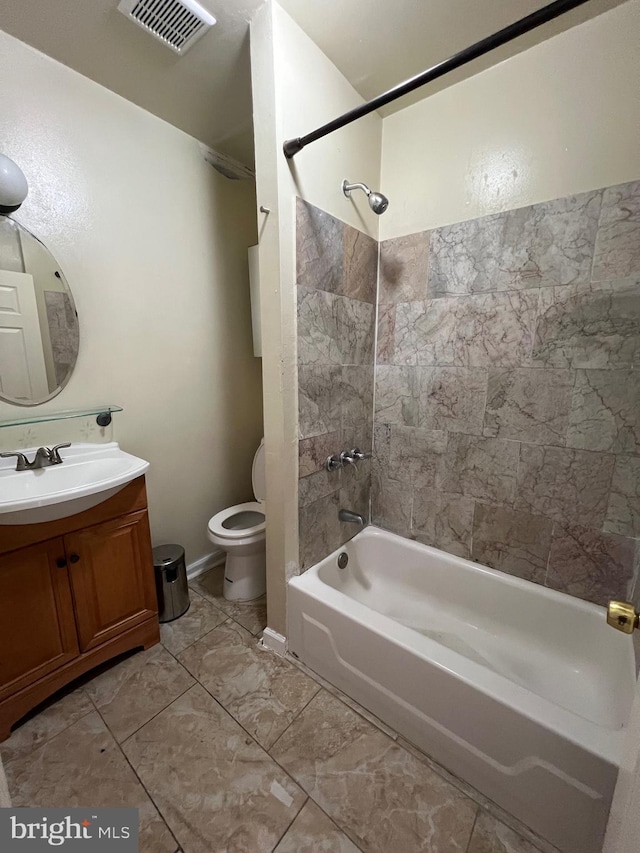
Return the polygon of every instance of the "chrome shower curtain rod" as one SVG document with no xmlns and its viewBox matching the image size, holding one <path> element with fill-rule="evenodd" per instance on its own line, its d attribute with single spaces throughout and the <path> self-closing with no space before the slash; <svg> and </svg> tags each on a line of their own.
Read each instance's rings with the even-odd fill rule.
<svg viewBox="0 0 640 853">
<path fill-rule="evenodd" d="M 555 1 L 452 56 L 367 102 L 345 113 L 337 118 L 304 136 L 284 141 L 283 150 L 286 158 L 291 159 L 307 145 L 382 107 L 391 102 L 487 53 L 492 50 L 585 3 L 590 0 L 555 0 Z"/>
</svg>

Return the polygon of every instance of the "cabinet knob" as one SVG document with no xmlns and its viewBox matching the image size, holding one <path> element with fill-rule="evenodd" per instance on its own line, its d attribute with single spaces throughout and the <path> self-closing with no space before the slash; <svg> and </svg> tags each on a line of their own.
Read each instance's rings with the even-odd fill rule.
<svg viewBox="0 0 640 853">
<path fill-rule="evenodd" d="M 62 568 L 66 567 L 67 563 L 67 561 L 65 557 L 58 557 L 56 560 L 56 565 L 58 568 Z"/>
<path fill-rule="evenodd" d="M 72 563 L 76 563 L 80 560 L 80 556 L 77 554 L 71 554 L 69 558 L 70 562 Z"/>
</svg>

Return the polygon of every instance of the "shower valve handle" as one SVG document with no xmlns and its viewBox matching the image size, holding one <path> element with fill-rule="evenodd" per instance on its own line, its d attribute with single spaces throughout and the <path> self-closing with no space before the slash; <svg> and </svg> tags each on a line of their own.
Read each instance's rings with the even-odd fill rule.
<svg viewBox="0 0 640 853">
<path fill-rule="evenodd" d="M 355 448 L 350 451 L 350 456 L 357 461 L 365 460 L 373 458 L 371 453 L 365 453 L 361 452 L 359 448 Z"/>
<path fill-rule="evenodd" d="M 327 471 L 332 472 L 337 470 L 342 467 L 343 463 L 340 456 L 333 455 L 327 457 L 325 461 L 325 467 Z"/>
</svg>

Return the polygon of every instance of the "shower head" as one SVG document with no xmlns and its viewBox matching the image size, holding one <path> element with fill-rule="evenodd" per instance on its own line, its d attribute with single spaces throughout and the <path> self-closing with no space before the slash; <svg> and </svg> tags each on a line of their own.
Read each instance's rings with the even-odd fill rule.
<svg viewBox="0 0 640 853">
<path fill-rule="evenodd" d="M 344 195 L 349 198 L 353 189 L 360 189 L 364 191 L 368 198 L 369 205 L 374 213 L 379 215 L 385 212 L 389 205 L 389 201 L 386 196 L 379 192 L 372 191 L 363 183 L 350 183 L 345 179 L 342 185 Z"/>
</svg>

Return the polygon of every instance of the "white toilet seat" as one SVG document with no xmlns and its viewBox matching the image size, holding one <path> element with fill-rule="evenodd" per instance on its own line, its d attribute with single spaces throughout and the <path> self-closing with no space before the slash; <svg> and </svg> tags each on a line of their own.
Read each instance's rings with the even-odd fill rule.
<svg viewBox="0 0 640 853">
<path fill-rule="evenodd" d="M 221 539 L 232 541 L 249 537 L 264 534 L 266 523 L 264 504 L 257 501 L 252 501 L 229 507 L 216 514 L 209 520 L 208 527 L 209 533 Z M 244 512 L 252 512 L 262 514 L 263 521 L 251 526 L 232 529 L 225 525 L 234 516 Z"/>
</svg>

